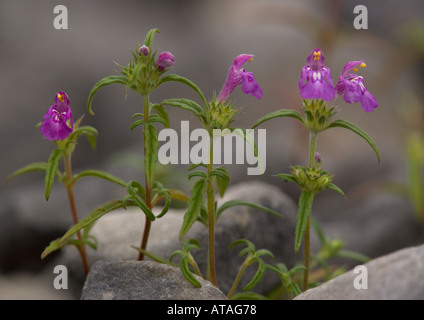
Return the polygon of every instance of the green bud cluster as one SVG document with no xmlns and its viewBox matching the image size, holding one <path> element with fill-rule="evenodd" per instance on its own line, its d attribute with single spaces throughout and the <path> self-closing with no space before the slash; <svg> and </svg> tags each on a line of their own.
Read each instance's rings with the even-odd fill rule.
<svg viewBox="0 0 424 320">
<path fill-rule="evenodd" d="M 210 106 L 211 128 L 216 129 L 224 129 L 228 128 L 233 121 L 235 117 L 239 112 L 239 110 L 234 108 L 233 104 L 220 101 L 220 100 L 214 97 L 208 106 Z"/>
<path fill-rule="evenodd" d="M 147 94 L 154 90 L 161 75 L 164 71 L 159 71 L 156 65 L 156 52 L 149 51 L 147 55 L 141 54 L 138 53 L 140 49 L 139 47 L 136 52 L 131 52 L 134 60 L 130 61 L 127 67 L 120 66 L 121 68 L 121 72 L 127 79 L 127 89 L 130 88 L 138 92 L 143 95 Z"/>
<path fill-rule="evenodd" d="M 296 182 L 302 191 L 306 191 L 316 193 L 320 191 L 328 188 L 332 180 L 332 176 L 331 176 L 325 171 L 319 169 L 315 167 L 311 168 L 306 167 L 302 166 L 293 166 L 292 169 L 292 174 Z"/>
<path fill-rule="evenodd" d="M 326 130 L 330 124 L 333 117 L 336 114 L 335 107 L 328 107 L 325 101 L 318 99 L 314 99 L 310 100 L 304 99 L 303 102 L 303 111 L 305 116 L 304 119 L 305 126 L 311 131 L 317 133 Z"/>
</svg>

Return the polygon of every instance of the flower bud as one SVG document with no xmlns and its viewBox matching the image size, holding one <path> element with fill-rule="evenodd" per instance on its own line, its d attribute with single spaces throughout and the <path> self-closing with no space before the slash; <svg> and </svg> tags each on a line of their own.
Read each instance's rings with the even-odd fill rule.
<svg viewBox="0 0 424 320">
<path fill-rule="evenodd" d="M 169 67 L 173 66 L 174 64 L 174 56 L 169 52 L 161 52 L 156 62 L 156 66 L 157 66 L 159 71 L 163 71 Z"/>
<path fill-rule="evenodd" d="M 140 47 L 138 52 L 140 56 L 148 56 L 149 52 L 149 47 L 148 47 L 145 45 L 144 45 Z"/>
</svg>

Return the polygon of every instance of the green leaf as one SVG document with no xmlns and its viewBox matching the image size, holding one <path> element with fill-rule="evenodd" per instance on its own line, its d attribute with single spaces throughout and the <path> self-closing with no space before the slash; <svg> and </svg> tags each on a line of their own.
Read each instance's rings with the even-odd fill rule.
<svg viewBox="0 0 424 320">
<path fill-rule="evenodd" d="M 173 81 L 182 83 L 188 86 L 194 90 L 199 96 L 206 107 L 208 103 L 204 95 L 198 86 L 186 78 L 180 76 L 175 74 L 170 74 L 160 78 L 158 82 L 156 84 L 155 88 L 159 87 L 162 84 L 166 82 Z"/>
<path fill-rule="evenodd" d="M 332 183 L 330 183 L 327 188 L 331 189 L 337 192 L 343 196 L 345 197 L 345 195 L 343 191 L 336 185 Z"/>
<path fill-rule="evenodd" d="M 190 172 L 188 175 L 188 179 L 190 179 L 194 177 L 196 177 L 207 178 L 207 174 L 201 171 L 193 171 L 195 172 Z"/>
<path fill-rule="evenodd" d="M 144 119 L 140 119 L 140 120 L 135 121 L 131 124 L 130 129 L 130 130 L 134 130 L 136 127 L 145 123 Z"/>
<path fill-rule="evenodd" d="M 158 147 L 158 135 L 156 127 L 150 123 L 146 123 L 143 131 L 145 144 L 145 160 L 144 158 L 146 177 L 148 186 L 152 186 L 155 167 L 157 159 Z"/>
<path fill-rule="evenodd" d="M 225 175 L 229 178 L 223 178 L 219 176 L 216 176 L 216 180 L 218 188 L 219 193 L 221 197 L 223 197 L 228 186 L 230 178 L 229 172 L 224 168 L 222 167 L 225 171 L 224 170 Z M 220 168 L 215 169 L 216 170 Z"/>
<path fill-rule="evenodd" d="M 219 177 L 227 181 L 227 183 L 230 179 L 230 177 L 228 171 L 224 170 L 223 170 L 216 168 L 217 169 L 213 169 L 209 174 L 209 176 L 214 176 Z"/>
<path fill-rule="evenodd" d="M 169 128 L 169 120 L 167 124 L 166 120 L 161 117 L 157 114 L 151 114 L 149 118 L 149 122 L 157 122 L 161 123 L 166 127 L 168 126 Z"/>
<path fill-rule="evenodd" d="M 360 253 L 355 252 L 348 250 L 341 249 L 337 254 L 337 257 L 346 258 L 356 260 L 362 263 L 365 263 L 369 261 L 370 259 L 370 258 Z"/>
<path fill-rule="evenodd" d="M 283 215 L 273 210 L 258 204 L 252 203 L 246 201 L 240 200 L 234 199 L 236 200 L 230 200 L 226 202 L 219 207 L 216 212 L 216 218 L 218 219 L 220 215 L 221 215 L 223 211 L 231 207 L 243 205 L 244 206 L 246 206 L 264 211 L 268 213 L 270 213 L 283 219 Z"/>
<path fill-rule="evenodd" d="M 352 123 L 348 121 L 339 119 L 340 120 L 336 120 L 329 125 L 328 128 L 339 127 L 345 128 L 348 129 L 357 134 L 365 140 L 372 148 L 375 152 L 377 156 L 378 160 L 379 163 L 380 161 L 380 155 L 377 147 L 375 143 L 371 137 L 364 131 Z"/>
<path fill-rule="evenodd" d="M 180 268 L 183 275 L 190 283 L 199 288 L 201 287 L 201 284 L 196 278 L 190 270 L 189 267 L 187 260 L 188 259 L 182 258 L 180 261 Z"/>
<path fill-rule="evenodd" d="M 180 108 L 191 112 L 196 116 L 203 116 L 204 112 L 201 106 L 195 102 L 189 99 L 179 98 L 176 98 L 172 99 L 166 99 L 162 101 L 161 105 L 166 105 Z"/>
<path fill-rule="evenodd" d="M 155 28 L 151 29 L 150 29 L 147 34 L 144 41 L 144 45 L 145 45 L 151 49 L 153 41 L 155 34 L 156 33 L 160 33 L 159 29 Z"/>
<path fill-rule="evenodd" d="M 304 121 L 301 114 L 297 111 L 293 110 L 282 109 L 268 114 L 256 121 L 252 127 L 252 129 L 256 128 L 256 127 L 265 122 L 272 119 L 279 117 L 290 117 L 294 118 L 298 120 L 302 123 L 304 124 Z"/>
<path fill-rule="evenodd" d="M 119 76 L 113 75 L 115 76 L 109 76 L 102 79 L 95 84 L 91 90 L 88 99 L 87 108 L 88 106 L 88 112 L 92 115 L 94 115 L 94 112 L 92 110 L 92 100 L 96 92 L 101 88 L 108 85 L 115 83 L 126 85 L 127 85 L 127 78 L 123 76 Z"/>
<path fill-rule="evenodd" d="M 179 235 L 180 241 L 184 237 L 198 217 L 201 207 L 202 206 L 207 185 L 207 181 L 204 177 L 195 182 L 191 192 L 191 196 L 188 204 L 188 208 L 185 214 L 182 226 L 180 232 L 180 237 Z"/>
<path fill-rule="evenodd" d="M 292 174 L 277 174 L 276 176 L 288 182 L 290 182 L 297 183 L 297 182 L 295 178 Z"/>
<path fill-rule="evenodd" d="M 299 210 L 297 214 L 297 222 L 295 232 L 295 253 L 299 250 L 305 230 L 306 230 L 308 220 L 310 216 L 314 195 L 313 192 L 303 191 L 300 197 L 299 202 Z"/>
<path fill-rule="evenodd" d="M 245 291 L 247 291 L 253 289 L 259 282 L 262 278 L 265 273 L 266 268 L 264 263 L 263 260 L 259 259 L 258 260 L 259 265 L 256 273 L 252 279 L 243 289 Z"/>
<path fill-rule="evenodd" d="M 119 178 L 113 175 L 103 171 L 99 170 L 85 170 L 73 176 L 70 182 L 71 185 L 75 183 L 81 178 L 83 177 L 90 176 L 96 177 L 112 182 L 125 188 L 127 187 L 127 183 Z"/>
<path fill-rule="evenodd" d="M 170 265 L 174 265 L 174 266 L 176 265 L 169 262 L 169 261 L 154 254 L 141 248 L 135 246 L 131 246 L 131 247 L 140 252 L 144 255 L 148 257 L 154 261 L 156 261 L 156 262 Z"/>
<path fill-rule="evenodd" d="M 271 300 L 265 296 L 259 294 L 254 292 L 240 292 L 233 295 L 232 295 L 230 299 L 233 300 Z"/>
<path fill-rule="evenodd" d="M 158 104 L 154 104 L 152 108 L 156 111 L 158 116 L 162 119 L 163 119 L 165 127 L 168 128 L 170 127 L 169 118 L 168 114 L 163 106 Z"/>
<path fill-rule="evenodd" d="M 28 165 L 13 172 L 7 179 L 8 182 L 16 177 L 29 172 L 38 171 L 46 171 L 48 166 L 47 162 L 42 162 L 38 163 L 33 163 Z"/>
<path fill-rule="evenodd" d="M 57 173 L 58 168 L 58 164 L 63 155 L 63 151 L 59 149 L 55 149 L 51 154 L 48 161 L 46 170 L 45 183 L 45 197 L 48 202 L 52 186 L 54 182 L 54 179 Z"/>
<path fill-rule="evenodd" d="M 98 135 L 98 131 L 93 127 L 89 126 L 83 126 L 77 128 L 69 135 L 68 140 L 76 141 L 81 135 L 92 136 L 96 136 Z"/>
<path fill-rule="evenodd" d="M 107 213 L 120 208 L 124 207 L 125 205 L 124 201 L 120 200 L 116 201 L 112 201 L 105 204 L 96 209 L 78 223 L 72 227 L 59 239 L 52 241 L 48 247 L 46 247 L 41 256 L 42 260 L 48 255 L 66 245 L 73 235 L 74 235 L 80 230 L 90 225 Z M 128 202 L 125 204 L 128 205 Z"/>
</svg>

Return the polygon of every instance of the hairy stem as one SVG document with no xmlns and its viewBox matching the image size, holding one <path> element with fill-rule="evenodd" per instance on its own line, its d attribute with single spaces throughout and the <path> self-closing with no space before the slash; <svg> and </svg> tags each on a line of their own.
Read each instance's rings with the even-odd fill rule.
<svg viewBox="0 0 424 320">
<path fill-rule="evenodd" d="M 307 220 L 307 224 L 304 237 L 304 266 L 305 266 L 303 282 L 303 291 L 308 290 L 308 283 L 310 264 L 310 218 L 311 214 L 310 213 Z M 311 169 L 315 164 L 315 157 L 317 138 L 317 133 L 313 131 L 310 131 L 309 138 L 309 160 L 308 165 Z"/>
<path fill-rule="evenodd" d="M 213 285 L 218 286 L 217 284 L 215 268 L 215 198 L 214 177 L 209 175 L 213 168 L 213 136 L 212 131 L 209 132 L 210 140 L 210 146 L 209 151 L 210 155 L 210 159 L 209 163 L 207 167 L 208 178 L 209 178 L 207 189 L 207 196 L 208 218 L 209 246 L 208 247 L 208 277 L 210 277 L 210 280 Z"/>
<path fill-rule="evenodd" d="M 66 155 L 64 158 L 65 169 L 66 173 L 66 181 L 64 184 L 66 188 L 70 206 L 73 220 L 75 226 L 79 221 L 78 215 L 76 207 L 74 194 L 73 189 L 73 185 L 69 185 L 66 182 L 71 180 L 72 178 L 71 155 Z M 80 254 L 85 274 L 87 275 L 89 271 L 89 266 L 84 243 L 82 243 L 77 247 Z M 77 233 L 77 238 L 80 242 L 82 239 L 81 233 L 79 230 Z"/>
<path fill-rule="evenodd" d="M 145 215 L 145 224 L 142 238 L 140 248 L 146 250 L 151 224 L 151 220 Z M 145 170 L 145 202 L 149 209 L 152 209 L 151 196 L 151 186 L 149 185 L 148 176 L 147 170 Z M 148 94 L 144 95 L 143 96 L 144 120 L 147 124 L 149 121 L 149 116 L 150 110 L 149 105 L 150 103 Z M 143 130 L 144 151 L 145 165 L 146 163 L 146 157 L 148 156 L 146 153 L 146 149 L 145 126 Z M 144 259 L 144 255 L 141 250 L 139 253 L 138 260 L 140 261 Z"/>
<path fill-rule="evenodd" d="M 245 261 L 240 267 L 239 271 L 234 281 L 230 290 L 227 295 L 227 298 L 230 299 L 234 293 L 240 281 L 242 276 L 246 269 L 249 265 Z"/>
</svg>

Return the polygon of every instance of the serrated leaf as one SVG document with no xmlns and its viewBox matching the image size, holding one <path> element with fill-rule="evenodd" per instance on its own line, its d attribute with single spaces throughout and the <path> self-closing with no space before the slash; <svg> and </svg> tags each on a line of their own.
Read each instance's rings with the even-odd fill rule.
<svg viewBox="0 0 424 320">
<path fill-rule="evenodd" d="M 57 173 L 58 168 L 58 164 L 63 155 L 63 151 L 59 149 L 55 149 L 51 154 L 48 161 L 46 170 L 45 183 L 45 197 L 48 202 L 52 186 L 54 182 L 54 179 Z"/>
<path fill-rule="evenodd" d="M 301 114 L 297 111 L 293 110 L 282 109 L 268 114 L 256 121 L 252 127 L 252 129 L 256 128 L 256 127 L 265 122 L 278 117 L 290 117 L 294 118 L 298 120 L 302 123 L 304 124 L 304 121 Z"/>
<path fill-rule="evenodd" d="M 91 90 L 89 95 L 87 104 L 88 112 L 92 115 L 94 115 L 94 112 L 92 110 L 92 100 L 96 92 L 101 88 L 108 85 L 115 83 L 126 85 L 127 85 L 127 78 L 123 76 L 119 76 L 113 75 L 115 76 L 109 76 L 102 79 L 95 84 Z"/>
<path fill-rule="evenodd" d="M 231 207 L 238 206 L 243 205 L 241 206 L 246 206 L 264 211 L 268 213 L 270 213 L 277 216 L 283 219 L 283 215 L 269 208 L 253 203 L 248 202 L 243 200 L 239 200 L 235 199 L 236 200 L 230 200 L 224 203 L 217 209 L 216 214 L 216 218 L 218 219 L 220 215 L 221 215 L 223 211 Z"/>
<path fill-rule="evenodd" d="M 158 82 L 156 84 L 155 88 L 159 87 L 161 85 L 166 82 L 173 81 L 182 83 L 188 86 L 194 90 L 199 96 L 206 107 L 208 103 L 204 95 L 198 86 L 186 78 L 183 77 L 175 74 L 170 74 L 160 78 Z"/>
<path fill-rule="evenodd" d="M 187 281 L 188 281 L 195 286 L 199 288 L 201 287 L 201 283 L 198 281 L 189 268 L 188 261 L 187 263 L 187 259 L 183 258 L 180 261 L 180 268 L 183 275 Z"/>
<path fill-rule="evenodd" d="M 103 171 L 99 170 L 85 170 L 81 172 L 73 176 L 73 177 L 70 182 L 70 184 L 73 184 L 77 182 L 80 178 L 90 176 L 100 178 L 114 183 L 119 185 L 123 187 L 127 187 L 127 183 L 119 178 L 113 175 Z"/>
<path fill-rule="evenodd" d="M 189 230 L 199 215 L 200 210 L 203 203 L 207 185 L 207 181 L 205 178 L 201 178 L 194 184 L 191 192 L 191 196 L 188 204 L 188 208 L 185 214 L 179 237 L 181 240 Z"/>
<path fill-rule="evenodd" d="M 8 182 L 16 177 L 29 172 L 38 171 L 46 171 L 47 169 L 48 163 L 46 162 L 41 162 L 39 163 L 33 163 L 28 165 L 13 172 L 7 179 Z"/>
<path fill-rule="evenodd" d="M 157 159 L 158 147 L 158 135 L 156 127 L 150 123 L 146 123 L 143 132 L 144 136 L 145 148 L 145 159 L 144 157 L 145 167 L 146 178 L 148 186 L 152 186 L 154 173 Z"/>
<path fill-rule="evenodd" d="M 295 234 L 295 253 L 299 250 L 302 240 L 305 231 L 307 226 L 307 222 L 310 216 L 311 212 L 312 204 L 314 196 L 313 192 L 303 191 L 300 197 L 299 202 L 299 209 L 297 215 Z"/>
<path fill-rule="evenodd" d="M 348 129 L 357 134 L 365 140 L 372 148 L 375 152 L 377 156 L 378 160 L 379 163 L 380 161 L 380 155 L 377 146 L 371 137 L 364 131 L 351 122 L 344 120 L 338 119 L 331 123 L 327 128 L 340 127 Z"/>
</svg>

